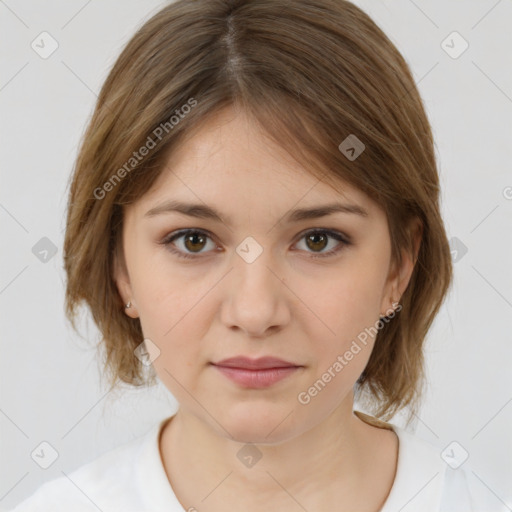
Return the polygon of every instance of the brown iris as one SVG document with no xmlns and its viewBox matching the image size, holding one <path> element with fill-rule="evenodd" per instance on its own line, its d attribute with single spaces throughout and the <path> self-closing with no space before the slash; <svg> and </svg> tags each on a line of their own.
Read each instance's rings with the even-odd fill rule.
<svg viewBox="0 0 512 512">
<path fill-rule="evenodd" d="M 187 249 L 193 252 L 199 252 L 204 246 L 207 237 L 199 233 L 196 232 L 185 235 L 184 243 Z M 197 246 L 200 245 L 200 247 Z"/>
<path fill-rule="evenodd" d="M 328 237 L 324 234 L 315 233 L 308 235 L 306 238 L 308 247 L 313 250 L 320 250 L 324 249 L 327 243 L 327 239 Z"/>
</svg>

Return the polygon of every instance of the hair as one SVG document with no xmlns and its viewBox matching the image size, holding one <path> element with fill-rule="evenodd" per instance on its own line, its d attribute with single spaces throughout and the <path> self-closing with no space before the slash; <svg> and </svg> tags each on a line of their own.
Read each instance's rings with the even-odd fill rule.
<svg viewBox="0 0 512 512">
<path fill-rule="evenodd" d="M 425 377 L 423 347 L 426 335 L 448 291 L 452 277 L 451 256 L 439 206 L 440 187 L 431 128 L 411 71 L 396 47 L 363 10 L 346 0 L 179 0 L 163 8 L 142 25 L 123 50 L 106 79 L 81 144 L 70 182 L 64 249 L 64 264 L 67 277 L 66 315 L 76 331 L 77 307 L 85 301 L 102 336 L 98 346 L 103 352 L 103 373 L 109 375 L 111 390 L 122 382 L 135 386 L 156 382 L 154 371 L 150 376 L 133 351 L 144 340 L 139 319 L 128 318 L 113 276 L 113 263 L 121 248 L 123 208 L 142 197 L 159 176 L 170 153 L 205 120 L 227 107 L 243 108 L 264 131 L 318 179 L 338 187 L 345 181 L 363 191 L 385 211 L 388 222 L 393 263 L 402 263 L 402 249 L 414 255 L 415 265 L 409 284 L 401 299 L 402 311 L 379 330 L 371 356 L 355 387 L 357 397 L 368 396 L 375 416 L 387 419 L 406 406 L 414 413 L 419 402 Z M 339 145 L 352 134 L 364 144 L 364 151 L 356 158 L 349 158 Z M 421 245 L 415 255 L 408 221 L 417 217 L 422 223 Z"/>
</svg>

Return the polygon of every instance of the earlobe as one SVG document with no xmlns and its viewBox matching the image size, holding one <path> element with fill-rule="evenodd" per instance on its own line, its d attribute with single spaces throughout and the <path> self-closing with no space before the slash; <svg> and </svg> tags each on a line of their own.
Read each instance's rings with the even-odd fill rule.
<svg viewBox="0 0 512 512">
<path fill-rule="evenodd" d="M 138 316 L 134 302 L 130 281 L 122 251 L 118 250 L 114 253 L 113 264 L 113 277 L 117 287 L 118 292 L 124 305 L 123 309 L 127 315 L 133 318 L 137 318 Z"/>
</svg>

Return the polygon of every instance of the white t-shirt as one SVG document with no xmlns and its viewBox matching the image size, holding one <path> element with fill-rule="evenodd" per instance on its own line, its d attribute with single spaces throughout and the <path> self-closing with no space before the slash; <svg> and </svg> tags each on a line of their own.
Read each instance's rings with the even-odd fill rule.
<svg viewBox="0 0 512 512">
<path fill-rule="evenodd" d="M 168 417 L 152 427 L 147 433 L 104 454 L 67 475 L 49 481 L 40 486 L 33 495 L 22 502 L 11 512 L 195 512 L 194 504 L 180 504 L 169 482 L 161 459 L 159 447 L 159 434 Z M 442 458 L 438 448 L 416 437 L 407 431 L 389 423 L 399 438 L 398 466 L 393 486 L 384 505 L 379 512 L 506 512 L 510 510 L 473 475 L 466 462 L 456 469 L 452 469 Z"/>
</svg>

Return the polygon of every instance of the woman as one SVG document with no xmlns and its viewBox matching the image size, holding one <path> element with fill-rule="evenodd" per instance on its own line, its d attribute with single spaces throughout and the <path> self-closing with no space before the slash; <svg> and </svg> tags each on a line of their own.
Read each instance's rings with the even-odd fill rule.
<svg viewBox="0 0 512 512">
<path fill-rule="evenodd" d="M 73 323 L 78 306 L 85 301 L 102 333 L 106 371 L 114 388 L 119 382 L 140 385 L 160 379 L 179 402 L 179 410 L 143 436 L 44 486 L 14 510 L 218 511 L 222 510 L 393 511 L 483 510 L 486 504 L 468 490 L 465 468 L 451 469 L 436 449 L 387 421 L 401 409 L 417 410 L 423 379 L 423 342 L 452 282 L 450 252 L 439 208 L 439 184 L 430 126 L 409 68 L 393 44 L 362 10 L 345 0 L 275 1 L 181 0 L 162 9 L 140 29 L 124 49 L 103 86 L 74 169 L 69 198 L 65 245 L 67 314 Z M 357 399 L 373 416 L 353 409 Z"/>
</svg>

